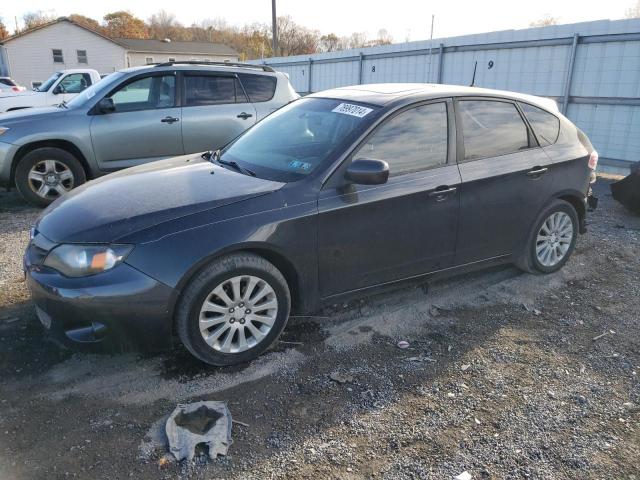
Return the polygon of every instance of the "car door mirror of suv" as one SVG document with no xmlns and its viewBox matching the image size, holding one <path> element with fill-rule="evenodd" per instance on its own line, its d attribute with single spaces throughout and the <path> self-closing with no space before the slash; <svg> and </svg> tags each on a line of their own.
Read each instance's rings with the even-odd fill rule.
<svg viewBox="0 0 640 480">
<path fill-rule="evenodd" d="M 63 93 L 63 89 L 61 85 L 59 83 L 52 91 L 52 93 L 55 95 L 59 95 L 57 94 Z"/>
<path fill-rule="evenodd" d="M 377 185 L 386 183 L 389 176 L 389 167 L 388 163 L 382 160 L 362 159 L 355 159 L 346 170 L 345 178 L 353 183 L 365 185 Z"/>
<path fill-rule="evenodd" d="M 116 111 L 116 108 L 112 98 L 106 97 L 99 101 L 97 105 L 97 109 L 98 113 L 103 114 L 111 113 Z"/>
</svg>

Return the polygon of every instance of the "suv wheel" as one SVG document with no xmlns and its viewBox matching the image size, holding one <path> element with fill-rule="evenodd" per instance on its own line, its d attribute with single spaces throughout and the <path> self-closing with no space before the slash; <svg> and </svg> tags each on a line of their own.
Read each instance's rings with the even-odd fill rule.
<svg viewBox="0 0 640 480">
<path fill-rule="evenodd" d="M 555 200 L 538 217 L 522 258 L 518 263 L 519 267 L 528 272 L 552 273 L 559 270 L 567 262 L 575 247 L 579 226 L 578 216 L 574 207 L 568 202 L 561 200 Z"/>
<path fill-rule="evenodd" d="M 232 254 L 214 261 L 196 276 L 187 287 L 178 305 L 176 316 L 176 329 L 182 343 L 195 357 L 211 365 L 222 366 L 237 364 L 254 359 L 266 350 L 278 337 L 284 328 L 288 319 L 291 304 L 289 288 L 282 274 L 270 263 L 261 257 L 251 254 Z"/>
<path fill-rule="evenodd" d="M 86 181 L 86 177 L 83 167 L 74 155 L 63 149 L 52 147 L 42 147 L 34 150 L 26 154 L 18 163 L 15 173 L 15 181 L 17 189 L 26 200 L 38 206 L 45 207 L 63 194 L 80 185 Z"/>
</svg>

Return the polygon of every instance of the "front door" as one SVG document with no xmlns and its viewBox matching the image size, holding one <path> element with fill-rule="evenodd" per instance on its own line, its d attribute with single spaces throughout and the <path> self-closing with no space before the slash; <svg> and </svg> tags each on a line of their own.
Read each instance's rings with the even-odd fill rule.
<svg viewBox="0 0 640 480">
<path fill-rule="evenodd" d="M 319 256 L 321 295 L 325 297 L 450 267 L 453 262 L 458 222 L 460 176 L 452 154 L 455 148 L 453 127 L 449 125 L 447 111 L 452 111 L 452 103 L 440 101 L 406 109 L 386 120 L 371 134 L 347 161 L 360 158 L 386 160 L 390 168 L 390 178 L 384 185 L 348 185 L 331 179 L 319 197 Z"/>
<path fill-rule="evenodd" d="M 481 99 L 463 99 L 456 102 L 458 133 L 458 152 L 460 173 L 462 177 L 460 227 L 455 264 L 459 265 L 509 254 L 520 249 L 539 211 L 548 199 L 553 179 L 552 164 L 529 130 L 515 104 L 508 101 Z"/>
<path fill-rule="evenodd" d="M 138 77 L 118 87 L 106 96 L 112 98 L 116 112 L 93 115 L 91 122 L 91 135 L 95 156 L 102 170 L 109 170 L 122 168 L 159 159 L 183 154 L 181 122 L 181 108 L 176 105 L 176 75 L 163 73 Z"/>
<path fill-rule="evenodd" d="M 256 110 L 246 97 L 236 76 L 215 74 L 194 73 L 188 72 L 183 77 L 183 86 L 184 96 L 182 112 L 183 127 L 183 141 L 185 153 L 192 153 L 221 148 L 239 135 L 256 122 Z"/>
</svg>

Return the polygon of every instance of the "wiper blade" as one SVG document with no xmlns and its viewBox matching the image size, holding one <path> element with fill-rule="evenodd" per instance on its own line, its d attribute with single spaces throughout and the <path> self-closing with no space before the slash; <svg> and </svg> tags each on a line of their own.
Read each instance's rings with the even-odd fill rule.
<svg viewBox="0 0 640 480">
<path fill-rule="evenodd" d="M 230 166 L 234 168 L 241 173 L 255 177 L 256 173 L 251 170 L 241 166 L 237 163 L 238 162 L 232 161 L 223 160 L 219 157 L 219 153 L 217 157 L 217 162 L 220 164 Z"/>
</svg>

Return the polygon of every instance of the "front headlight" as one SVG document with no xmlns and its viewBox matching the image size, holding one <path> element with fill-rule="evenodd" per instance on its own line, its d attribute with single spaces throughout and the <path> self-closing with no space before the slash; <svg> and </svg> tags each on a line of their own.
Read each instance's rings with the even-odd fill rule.
<svg viewBox="0 0 640 480">
<path fill-rule="evenodd" d="M 4 127 L 0 126 L 0 136 L 1 136 L 9 130 L 9 128 L 8 127 Z"/>
<path fill-rule="evenodd" d="M 100 273 L 113 268 L 122 262 L 134 247 L 131 245 L 86 245 L 62 244 L 51 251 L 47 256 L 43 264 L 46 266 L 56 270 L 68 277 L 81 277 Z"/>
</svg>

